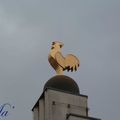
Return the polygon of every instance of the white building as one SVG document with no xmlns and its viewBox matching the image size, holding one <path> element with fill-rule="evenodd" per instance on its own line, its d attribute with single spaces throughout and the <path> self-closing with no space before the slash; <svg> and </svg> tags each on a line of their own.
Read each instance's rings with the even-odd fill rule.
<svg viewBox="0 0 120 120">
<path fill-rule="evenodd" d="M 80 94 L 79 88 L 75 81 L 71 78 L 67 76 L 63 75 L 57 75 L 52 78 L 45 84 L 43 93 L 42 94 L 34 106 L 32 110 L 33 111 L 34 119 L 35 120 L 101 120 L 96 118 L 90 117 L 89 118 L 88 111 L 88 105 L 87 100 L 88 102 L 88 96 Z"/>
</svg>

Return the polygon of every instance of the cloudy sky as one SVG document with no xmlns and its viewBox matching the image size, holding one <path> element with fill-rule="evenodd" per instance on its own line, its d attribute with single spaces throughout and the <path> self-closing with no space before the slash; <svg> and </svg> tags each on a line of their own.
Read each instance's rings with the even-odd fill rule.
<svg viewBox="0 0 120 120">
<path fill-rule="evenodd" d="M 34 105 L 41 94 L 43 89 L 44 85 L 48 79 L 55 75 L 55 72 L 49 64 L 47 60 L 48 54 L 51 46 L 51 42 L 55 40 L 59 40 L 64 43 L 64 47 L 62 50 L 64 54 L 71 53 L 75 54 L 81 61 L 81 65 L 79 70 L 75 73 L 64 73 L 67 75 L 75 79 L 78 84 L 80 88 L 81 94 L 88 95 L 88 104 L 90 109 L 89 114 L 95 117 L 102 118 L 102 120 L 109 120 L 120 119 L 120 60 L 120 0 L 61 0 L 0 0 L 0 105 L 5 103 L 9 103 L 15 106 L 14 110 L 10 110 L 10 114 L 5 120 L 32 120 L 32 114 L 31 110 Z"/>
</svg>

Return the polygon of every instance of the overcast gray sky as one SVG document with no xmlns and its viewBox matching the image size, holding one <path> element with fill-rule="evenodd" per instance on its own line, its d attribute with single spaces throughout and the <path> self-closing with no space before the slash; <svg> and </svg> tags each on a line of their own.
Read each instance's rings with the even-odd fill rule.
<svg viewBox="0 0 120 120">
<path fill-rule="evenodd" d="M 44 85 L 46 81 L 50 78 L 55 75 L 54 71 L 47 61 L 47 57 L 51 46 L 51 42 L 57 39 L 64 43 L 64 47 L 62 51 L 64 54 L 71 53 L 75 54 L 81 60 L 81 64 L 80 68 L 77 72 L 73 73 L 64 73 L 67 75 L 75 79 L 78 84 L 80 88 L 81 94 L 85 94 L 88 95 L 88 103 L 90 110 L 89 112 L 90 116 L 98 117 L 104 120 L 120 120 L 120 52 L 120 0 L 52 0 L 0 0 L 0 104 L 8 102 L 15 106 L 15 109 L 10 111 L 10 115 L 5 120 L 32 120 L 32 114 L 31 110 L 33 106 L 41 94 Z"/>
</svg>

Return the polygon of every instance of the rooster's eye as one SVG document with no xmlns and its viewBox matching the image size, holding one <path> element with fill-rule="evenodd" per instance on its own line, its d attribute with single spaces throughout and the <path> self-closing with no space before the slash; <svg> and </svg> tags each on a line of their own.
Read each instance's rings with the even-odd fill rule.
<svg viewBox="0 0 120 120">
<path fill-rule="evenodd" d="M 55 45 L 55 42 L 52 42 L 52 45 Z"/>
</svg>

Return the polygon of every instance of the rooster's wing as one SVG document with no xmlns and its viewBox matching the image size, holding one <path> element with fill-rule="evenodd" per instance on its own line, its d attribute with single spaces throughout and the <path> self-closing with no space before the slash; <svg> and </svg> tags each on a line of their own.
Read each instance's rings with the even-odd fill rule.
<svg viewBox="0 0 120 120">
<path fill-rule="evenodd" d="M 80 64 L 80 62 L 77 57 L 71 54 L 69 54 L 65 57 L 63 57 L 63 55 L 59 52 L 57 52 L 55 56 L 55 58 L 57 62 L 63 69 L 64 70 L 69 70 L 67 71 L 71 70 L 71 71 L 75 70 L 76 71 Z"/>
<path fill-rule="evenodd" d="M 75 56 L 71 54 L 68 54 L 65 58 L 65 65 L 68 71 L 71 70 L 71 71 L 75 70 L 76 71 L 80 64 L 80 63 L 79 59 Z"/>
</svg>

